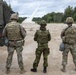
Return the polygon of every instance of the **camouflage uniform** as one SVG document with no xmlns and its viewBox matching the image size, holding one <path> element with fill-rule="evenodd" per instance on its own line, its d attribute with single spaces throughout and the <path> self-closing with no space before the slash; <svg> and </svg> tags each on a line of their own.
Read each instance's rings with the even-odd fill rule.
<svg viewBox="0 0 76 75">
<path fill-rule="evenodd" d="M 61 37 L 65 47 L 65 49 L 62 54 L 63 56 L 62 60 L 63 58 L 62 62 L 63 68 L 61 69 L 64 73 L 66 70 L 67 61 L 69 50 L 71 52 L 73 59 L 73 61 L 75 65 L 75 71 L 76 69 L 76 27 L 72 26 L 73 20 L 71 17 L 68 17 L 66 20 L 68 27 L 63 30 L 61 34 Z"/>
<path fill-rule="evenodd" d="M 41 25 L 40 30 L 37 30 L 34 37 L 34 40 L 37 41 L 38 45 L 38 49 L 37 47 L 35 54 L 36 54 L 36 56 L 35 60 L 33 64 L 33 69 L 37 69 L 40 59 L 42 53 L 43 53 L 43 57 L 44 61 L 43 66 L 46 67 L 48 66 L 48 56 L 50 51 L 49 50 L 48 45 L 48 41 L 52 40 L 51 39 L 51 36 L 48 29 L 47 31 L 45 27 L 46 23 L 44 21 L 40 21 L 42 22 Z M 44 25 L 44 26 L 43 27 L 43 25 Z M 32 71 L 33 71 L 33 70 L 32 69 Z"/>
<path fill-rule="evenodd" d="M 11 17 L 11 22 L 8 23 L 5 27 L 3 31 L 3 35 L 8 39 L 8 46 L 7 47 L 8 51 L 8 55 L 6 63 L 6 69 L 7 69 L 6 73 L 10 73 L 10 69 L 12 61 L 12 57 L 13 57 L 14 50 L 16 50 L 18 59 L 18 63 L 21 70 L 24 70 L 23 59 L 22 58 L 22 54 L 23 46 L 22 48 L 23 44 L 23 41 L 25 37 L 26 33 L 26 32 L 22 26 L 19 26 L 21 25 L 17 22 L 18 18 L 16 14 L 12 14 Z"/>
</svg>

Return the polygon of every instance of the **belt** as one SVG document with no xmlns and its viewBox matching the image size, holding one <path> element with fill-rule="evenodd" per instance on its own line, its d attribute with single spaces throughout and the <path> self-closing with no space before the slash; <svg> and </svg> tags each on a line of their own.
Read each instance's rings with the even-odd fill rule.
<svg viewBox="0 0 76 75">
<path fill-rule="evenodd" d="M 23 41 L 21 40 L 8 40 L 13 42 L 16 41 Z"/>
</svg>

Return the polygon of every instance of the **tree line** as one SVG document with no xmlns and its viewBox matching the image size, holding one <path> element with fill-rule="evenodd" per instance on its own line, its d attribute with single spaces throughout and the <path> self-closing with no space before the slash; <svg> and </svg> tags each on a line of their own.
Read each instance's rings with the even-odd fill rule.
<svg viewBox="0 0 76 75">
<path fill-rule="evenodd" d="M 66 18 L 69 17 L 73 17 L 73 18 L 76 23 L 76 7 L 72 8 L 74 7 L 68 6 L 64 11 L 63 13 L 59 12 L 55 13 L 57 12 L 52 12 L 47 14 L 40 18 L 41 17 L 34 17 L 32 21 L 37 22 L 41 21 L 39 20 L 44 20 L 48 23 L 60 23 L 65 22 Z"/>
</svg>

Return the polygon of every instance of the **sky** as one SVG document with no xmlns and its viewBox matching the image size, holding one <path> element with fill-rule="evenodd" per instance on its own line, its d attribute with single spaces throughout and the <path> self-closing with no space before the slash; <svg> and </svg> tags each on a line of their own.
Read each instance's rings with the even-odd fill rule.
<svg viewBox="0 0 76 75">
<path fill-rule="evenodd" d="M 73 7 L 73 9 L 76 5 L 76 0 L 3 0 L 5 1 L 9 4 L 10 3 L 13 10 L 14 11 L 19 13 L 19 16 L 24 17 L 28 17 L 32 15 L 32 13 L 34 17 L 41 17 L 47 14 L 47 13 L 56 12 L 64 12 L 64 11 L 69 5 Z"/>
</svg>

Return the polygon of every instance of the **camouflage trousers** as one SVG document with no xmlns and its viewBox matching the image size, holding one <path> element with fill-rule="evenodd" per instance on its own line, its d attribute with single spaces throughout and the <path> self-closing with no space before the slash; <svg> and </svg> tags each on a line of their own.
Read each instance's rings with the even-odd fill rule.
<svg viewBox="0 0 76 75">
<path fill-rule="evenodd" d="M 50 54 L 49 48 L 37 48 L 35 53 L 36 57 L 33 64 L 33 68 L 37 68 L 42 54 L 43 52 L 43 59 L 44 61 L 43 66 L 46 67 L 48 66 L 48 58 L 49 52 Z"/>
<path fill-rule="evenodd" d="M 15 49 L 17 53 L 18 62 L 19 66 L 21 69 L 24 68 L 23 64 L 22 51 L 23 50 L 22 46 L 18 47 L 14 47 L 10 46 L 8 48 L 8 55 L 6 63 L 6 68 L 10 68 L 11 66 L 13 55 Z"/>
<path fill-rule="evenodd" d="M 73 45 L 65 44 L 65 49 L 62 54 L 63 55 L 62 60 L 62 65 L 65 66 L 67 65 L 68 54 L 69 52 L 70 51 L 72 55 L 73 59 L 73 61 L 76 67 L 76 45 Z"/>
</svg>

